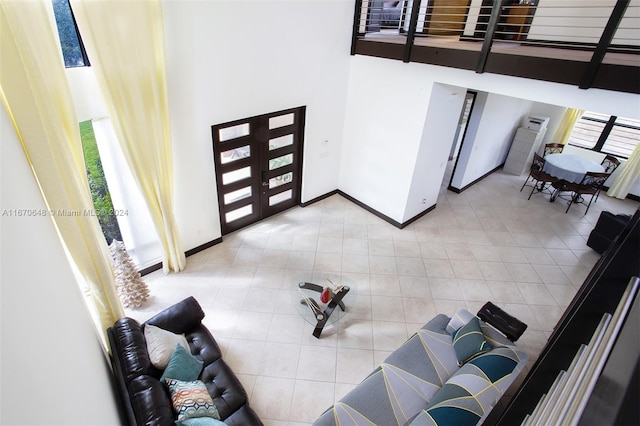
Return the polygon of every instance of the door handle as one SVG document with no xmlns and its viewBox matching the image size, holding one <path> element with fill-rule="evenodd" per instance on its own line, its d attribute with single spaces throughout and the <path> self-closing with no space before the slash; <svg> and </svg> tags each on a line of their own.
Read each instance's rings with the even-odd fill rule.
<svg viewBox="0 0 640 426">
<path fill-rule="evenodd" d="M 267 172 L 265 171 L 263 171 L 261 175 L 262 177 L 262 186 L 268 186 L 269 184 L 267 180 Z"/>
</svg>

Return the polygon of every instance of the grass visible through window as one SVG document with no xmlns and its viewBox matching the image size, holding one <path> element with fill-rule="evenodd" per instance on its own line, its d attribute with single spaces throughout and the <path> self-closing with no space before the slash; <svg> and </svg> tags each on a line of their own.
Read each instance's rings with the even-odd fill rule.
<svg viewBox="0 0 640 426">
<path fill-rule="evenodd" d="M 120 232 L 104 173 L 91 121 L 89 120 L 80 123 L 80 129 L 86 167 L 86 171 L 89 184 L 94 205 L 103 234 L 108 244 L 114 239 L 122 242 L 122 237 Z"/>
</svg>

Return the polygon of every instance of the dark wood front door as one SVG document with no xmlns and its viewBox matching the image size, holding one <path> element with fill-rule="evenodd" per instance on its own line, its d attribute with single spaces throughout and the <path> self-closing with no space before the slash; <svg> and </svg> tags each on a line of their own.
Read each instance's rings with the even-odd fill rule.
<svg viewBox="0 0 640 426">
<path fill-rule="evenodd" d="M 303 106 L 212 126 L 213 146 L 222 234 L 224 235 L 255 222 L 300 204 L 302 176 L 302 158 L 306 107 Z"/>
</svg>

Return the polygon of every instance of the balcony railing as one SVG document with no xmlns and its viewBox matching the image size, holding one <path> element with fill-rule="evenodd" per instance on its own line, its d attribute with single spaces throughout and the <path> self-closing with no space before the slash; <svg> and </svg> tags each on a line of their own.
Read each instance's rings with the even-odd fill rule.
<svg viewBox="0 0 640 426">
<path fill-rule="evenodd" d="M 468 69 L 481 73 L 491 72 L 577 85 L 585 89 L 593 87 L 636 93 L 640 93 L 640 0 L 463 0 L 410 0 L 390 2 L 375 0 L 356 0 L 353 31 L 352 54 L 361 54 Z"/>
</svg>

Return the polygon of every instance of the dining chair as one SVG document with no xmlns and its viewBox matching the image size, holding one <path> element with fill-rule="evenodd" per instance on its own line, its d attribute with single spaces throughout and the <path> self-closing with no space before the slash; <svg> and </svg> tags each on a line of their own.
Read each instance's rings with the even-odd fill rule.
<svg viewBox="0 0 640 426">
<path fill-rule="evenodd" d="M 605 173 L 613 173 L 618 166 L 620 165 L 620 161 L 615 157 L 611 155 L 606 155 L 604 159 L 602 160 L 601 164 L 604 168 Z"/>
<path fill-rule="evenodd" d="M 587 172 L 580 183 L 566 183 L 563 189 L 566 191 L 571 191 L 571 194 L 568 200 L 568 205 L 565 213 L 567 213 L 572 204 L 578 203 L 586 206 L 585 215 L 587 213 L 592 202 L 601 189 L 604 183 L 610 175 L 610 173 L 594 172 Z M 583 196 L 590 195 L 589 202 L 587 203 L 585 197 Z"/>
<path fill-rule="evenodd" d="M 611 174 L 615 171 L 620 164 L 620 161 L 615 157 L 610 155 L 606 155 L 604 159 L 602 160 L 601 164 L 604 168 L 604 172 Z M 599 197 L 600 189 L 596 194 L 594 202 L 598 202 L 597 201 Z"/>
<path fill-rule="evenodd" d="M 557 181 L 558 179 L 543 171 L 545 161 L 543 157 L 536 153 L 534 153 L 534 157 L 529 174 L 520 191 L 526 186 L 530 179 L 533 181 L 532 189 L 529 195 L 528 200 L 529 200 L 534 192 L 546 192 L 551 195 L 554 192 L 549 189 L 553 183 Z"/>
<path fill-rule="evenodd" d="M 550 154 L 558 153 L 562 153 L 564 146 L 563 144 L 557 143 L 547 143 L 545 146 L 543 156 Z"/>
</svg>

